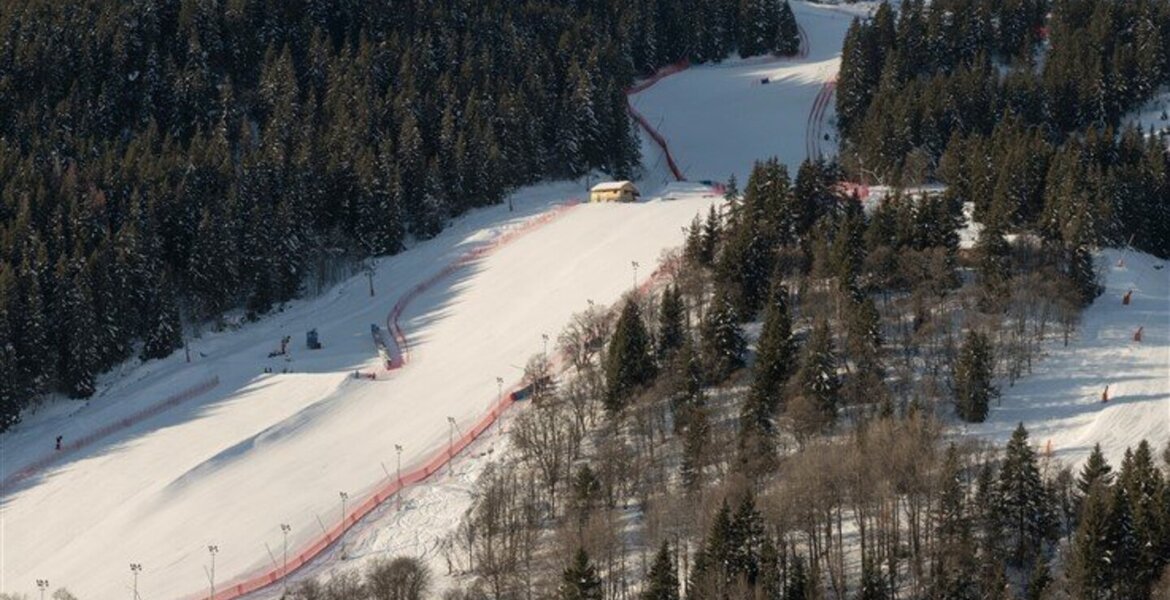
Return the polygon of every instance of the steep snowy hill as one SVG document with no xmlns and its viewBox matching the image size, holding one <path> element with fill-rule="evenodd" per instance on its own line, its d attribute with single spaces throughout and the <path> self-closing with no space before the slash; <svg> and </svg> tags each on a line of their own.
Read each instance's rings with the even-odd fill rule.
<svg viewBox="0 0 1170 600">
<path fill-rule="evenodd" d="M 374 279 L 377 296 L 370 298 L 364 276 L 358 276 L 324 297 L 292 307 L 280 315 L 237 332 L 211 335 L 192 343 L 193 364 L 185 363 L 182 353 L 124 376 L 77 414 L 90 418 L 41 417 L 4 437 L 3 550 L 0 590 L 31 593 L 35 579 L 46 578 L 88 600 L 124 594 L 131 561 L 148 565 L 138 590 L 145 597 L 172 598 L 207 588 L 208 545 L 217 545 L 216 576 L 220 584 L 274 563 L 265 548 L 282 546 L 281 523 L 293 525 L 288 544 L 294 551 L 342 519 L 341 492 L 347 492 L 351 507 L 387 478 L 382 464 L 394 466 L 396 444 L 404 445 L 403 464 L 406 468 L 445 448 L 450 434 L 459 435 L 497 399 L 497 376 L 514 383 L 528 357 L 542 351 L 542 333 L 555 334 L 589 299 L 610 304 L 632 287 L 632 260 L 646 266 L 636 277 L 646 278 L 663 249 L 678 244 L 681 228 L 714 200 L 705 187 L 684 185 L 670 189 L 670 198 L 625 205 L 565 205 L 553 201 L 582 191 L 565 185 L 530 191 L 517 200 L 518 214 L 502 206 L 476 212 L 436 239 L 380 264 Z M 386 325 L 387 315 L 400 296 L 476 248 L 490 248 L 423 291 L 408 304 L 400 320 L 409 340 L 409 364 L 375 381 L 353 378 L 353 371 L 379 371 L 369 324 Z M 54 436 L 63 434 L 66 444 L 124 418 L 132 422 L 95 442 L 65 453 L 46 469 L 14 483 L 10 476 L 54 452 Z M 176 390 L 209 377 L 219 378 L 214 389 L 139 421 L 134 414 Z M 325 348 L 311 352 L 303 347 L 304 330 L 318 328 Z M 267 357 L 285 334 L 293 337 L 289 357 Z"/>
</svg>

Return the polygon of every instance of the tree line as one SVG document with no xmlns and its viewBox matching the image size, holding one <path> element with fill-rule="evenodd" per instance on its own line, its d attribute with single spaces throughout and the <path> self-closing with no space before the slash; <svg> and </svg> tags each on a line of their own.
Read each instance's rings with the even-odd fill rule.
<svg viewBox="0 0 1170 600">
<path fill-rule="evenodd" d="M 1170 81 L 1170 3 L 1160 0 L 1119 3 L 1101 0 L 1006 0 L 1001 2 L 949 1 L 943 2 L 903 2 L 898 12 L 883 2 L 871 19 L 854 21 L 846 35 L 837 91 L 838 127 L 843 143 L 842 161 L 854 178 L 891 183 L 944 182 L 953 196 L 976 204 L 978 220 L 1006 228 L 1032 228 L 1069 245 L 1133 243 L 1136 248 L 1164 257 L 1170 256 L 1166 225 L 1170 220 L 1170 185 L 1167 180 L 1167 129 L 1146 132 L 1123 119 Z"/>
<path fill-rule="evenodd" d="M 1136 504 L 1113 503 L 1113 526 L 1086 512 L 1089 474 L 1076 478 L 1058 463 L 1046 440 L 1030 440 L 1022 424 L 1002 449 L 970 439 L 956 444 L 946 426 L 955 419 L 980 422 L 995 408 L 1000 385 L 1027 374 L 1042 345 L 1069 338 L 1081 309 L 1097 294 L 1096 272 L 1077 273 L 1062 246 L 1025 234 L 993 250 L 960 248 L 961 205 L 945 194 L 895 194 L 866 212 L 838 188 L 839 168 L 832 163 L 804 162 L 792 179 L 786 167 L 772 158 L 756 164 L 742 192 L 732 180 L 722 209 L 695 216 L 680 252 L 665 261 L 674 278 L 656 297 L 630 296 L 609 313 L 595 307 L 577 315 L 558 341 L 570 368 L 541 388 L 510 430 L 514 456 L 489 469 L 477 486 L 477 500 L 445 547 L 452 574 L 464 575 L 452 598 L 771 598 L 1017 598 L 1146 597 L 1170 584 L 1163 541 L 1134 537 L 1126 515 Z M 1153 536 L 1170 522 L 1169 448 L 1161 466 L 1152 446 L 1142 442 L 1122 468 L 1143 480 L 1140 504 Z M 1124 530 L 1116 546 L 1098 544 L 1087 523 Z M 551 381 L 547 359 L 537 356 L 527 371 L 531 381 Z M 1117 551 L 1136 557 L 1141 547 L 1145 558 L 1117 564 Z"/>
<path fill-rule="evenodd" d="M 788 4 L 779 0 L 701 2 L 694 0 L 470 2 L 285 2 L 276 9 L 260 1 L 137 0 L 119 3 L 10 0 L 0 12 L 0 32 L 8 42 L 0 53 L 0 432 L 13 424 L 32 399 L 50 390 L 81 398 L 93 394 L 96 375 L 129 357 L 162 358 L 181 346 L 184 324 L 211 322 L 218 327 L 225 312 L 240 307 L 253 319 L 306 291 L 350 274 L 363 259 L 400 251 L 408 240 L 433 237 L 448 220 L 474 207 L 498 203 L 510 189 L 547 178 L 574 178 L 595 170 L 625 179 L 639 167 L 639 145 L 623 92 L 634 78 L 681 59 L 707 60 L 740 53 L 795 52 L 796 27 Z"/>
</svg>

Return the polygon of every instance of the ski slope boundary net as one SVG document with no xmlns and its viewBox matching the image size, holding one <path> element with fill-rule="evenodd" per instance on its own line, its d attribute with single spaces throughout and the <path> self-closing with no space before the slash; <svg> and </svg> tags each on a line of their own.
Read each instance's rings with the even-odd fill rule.
<svg viewBox="0 0 1170 600">
<path fill-rule="evenodd" d="M 508 389 L 472 427 L 421 465 L 379 484 L 336 524 L 329 528 L 322 527 L 323 533 L 288 559 L 287 563 L 242 576 L 216 592 L 212 600 L 232 600 L 278 583 L 319 556 L 341 538 L 351 528 L 387 500 L 408 486 L 421 482 L 440 470 L 490 428 L 514 402 L 513 395 L 522 385 L 518 384 Z M 387 317 L 387 325 L 399 347 L 398 354 L 392 361 L 392 368 L 399 368 L 409 363 L 409 339 L 398 321 L 412 301 L 454 273 L 532 231 L 550 223 L 581 203 L 575 198 L 502 234 L 491 242 L 463 253 L 442 269 L 410 289 L 399 299 Z M 190 598 L 205 598 L 205 594 L 192 594 Z"/>
<path fill-rule="evenodd" d="M 17 484 L 47 468 L 54 463 L 91 445 L 117 432 L 131 427 L 159 414 L 205 393 L 216 387 L 221 381 L 215 376 L 203 382 L 174 394 L 133 414 L 107 424 L 85 435 L 63 444 L 53 453 L 40 458 L 8 476 L 0 484 L 0 494 L 8 493 Z"/>
</svg>

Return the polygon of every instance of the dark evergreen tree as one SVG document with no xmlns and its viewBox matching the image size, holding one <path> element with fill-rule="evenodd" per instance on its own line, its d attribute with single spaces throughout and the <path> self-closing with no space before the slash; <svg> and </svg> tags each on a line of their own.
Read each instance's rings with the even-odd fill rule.
<svg viewBox="0 0 1170 600">
<path fill-rule="evenodd" d="M 182 333 L 178 310 L 175 302 L 172 284 L 168 275 L 164 274 L 158 281 L 151 294 L 156 300 L 156 304 L 151 308 L 149 322 L 150 326 L 145 339 L 141 356 L 143 360 L 165 358 L 182 345 Z"/>
<path fill-rule="evenodd" d="M 953 384 L 956 411 L 961 418 L 969 422 L 982 422 L 987 416 L 991 401 L 998 397 L 998 391 L 992 383 L 993 356 L 990 342 L 984 334 L 970 329 L 965 339 L 955 366 Z"/>
<path fill-rule="evenodd" d="M 600 600 L 604 597 L 602 581 L 598 574 L 587 553 L 583 548 L 579 548 L 570 564 L 563 572 L 558 597 L 562 600 Z"/>
<path fill-rule="evenodd" d="M 959 600 L 975 600 L 979 597 L 977 583 L 971 568 L 976 561 L 975 548 L 967 506 L 967 491 L 963 479 L 963 467 L 957 447 L 952 443 L 947 449 L 940 471 L 940 488 L 938 504 L 933 517 L 937 534 L 938 551 L 931 567 L 931 588 L 934 596 Z"/>
<path fill-rule="evenodd" d="M 792 324 L 788 306 L 788 291 L 785 285 L 779 284 L 773 287 L 770 299 L 765 308 L 763 325 L 758 339 L 755 363 L 753 367 L 753 381 L 749 397 L 753 402 L 757 399 L 763 403 L 762 408 L 770 415 L 778 409 L 783 386 L 796 370 L 798 346 L 792 332 Z"/>
<path fill-rule="evenodd" d="M 718 212 L 713 204 L 709 210 L 701 235 L 699 259 L 701 264 L 709 266 L 714 263 L 716 252 L 721 235 L 722 229 Z"/>
<path fill-rule="evenodd" d="M 815 597 L 813 592 L 815 588 L 815 584 L 810 580 L 805 560 L 801 555 L 791 557 L 787 580 L 785 586 L 784 598 L 787 600 L 810 600 Z"/>
<path fill-rule="evenodd" d="M 677 574 L 677 569 L 668 545 L 664 540 L 658 551 L 647 575 L 644 589 L 641 595 L 641 600 L 679 600 L 679 582 Z"/>
<path fill-rule="evenodd" d="M 1112 574 L 1110 566 L 1110 521 L 1112 490 L 1106 481 L 1098 480 L 1089 487 L 1081 504 L 1078 525 L 1072 537 L 1069 557 L 1068 574 L 1071 585 L 1077 596 L 1088 600 L 1096 600 L 1107 598 L 1112 584 Z"/>
<path fill-rule="evenodd" d="M 682 346 L 687 335 L 685 319 L 685 305 L 680 291 L 677 285 L 671 285 L 663 293 L 659 315 L 659 320 L 657 346 L 657 353 L 660 360 L 668 359 Z"/>
<path fill-rule="evenodd" d="M 703 319 L 701 333 L 703 361 L 706 366 L 707 380 L 713 383 L 722 382 L 736 370 L 744 366 L 744 355 L 746 351 L 746 343 L 739 325 L 735 309 L 725 293 L 721 293 L 716 296 Z"/>
<path fill-rule="evenodd" d="M 1022 564 L 1025 560 L 1041 551 L 1044 543 L 1054 538 L 1056 524 L 1053 504 L 1041 479 L 1035 451 L 1028 442 L 1028 433 L 1021 423 L 1014 432 L 1007 445 L 997 484 L 997 509 L 1005 531 L 1011 558 L 1015 564 Z"/>
<path fill-rule="evenodd" d="M 797 22 L 788 0 L 783 0 L 779 7 L 777 43 L 774 49 L 775 53 L 784 56 L 795 56 L 800 52 L 801 36 Z"/>
<path fill-rule="evenodd" d="M 1100 483 L 1107 487 L 1111 485 L 1113 480 L 1112 468 L 1105 458 L 1099 443 L 1096 443 L 1085 463 L 1082 467 L 1076 483 L 1077 490 L 1081 497 L 1087 497 L 1094 484 Z"/>
<path fill-rule="evenodd" d="M 651 382 L 656 375 L 656 367 L 653 360 L 651 341 L 642 319 L 640 308 L 635 297 L 626 301 L 609 343 L 605 357 L 606 392 L 605 405 L 611 411 L 618 411 L 623 408 L 633 394 L 643 386 Z"/>
</svg>

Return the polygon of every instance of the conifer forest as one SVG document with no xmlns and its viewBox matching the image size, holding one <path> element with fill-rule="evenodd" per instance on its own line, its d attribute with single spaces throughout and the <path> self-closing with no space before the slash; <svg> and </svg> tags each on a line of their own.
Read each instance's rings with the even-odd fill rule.
<svg viewBox="0 0 1170 600">
<path fill-rule="evenodd" d="M 186 599 L 228 600 L 1170 600 L 1170 426 L 1170 337 L 1170 120 L 1170 0 L 0 0 L 0 441 L 27 464 L 0 468 L 0 507 L 26 518 L 23 549 L 0 540 L 0 555 L 49 554 L 28 530 L 29 500 L 61 502 L 54 477 L 96 494 L 108 483 L 87 472 L 132 457 L 165 473 L 104 506 L 123 520 L 77 534 L 114 536 L 124 522 L 156 528 L 132 541 L 161 554 L 176 543 L 173 577 L 208 576 Z M 797 123 L 809 150 L 791 161 L 788 136 L 729 176 L 703 170 L 742 141 L 724 133 L 696 142 L 707 114 L 652 112 L 686 94 L 721 99 L 708 118 Z M 293 498 L 245 545 L 170 537 L 160 515 L 185 515 L 210 533 L 218 523 L 205 511 L 237 484 Z M 148 405 L 83 442 L 40 434 L 83 419 L 170 376 L 193 382 L 192 368 L 211 382 L 178 418 Z M 179 439 L 195 457 L 171 471 L 158 466 Z M 92 600 L 36 578 L 42 600 Z M 0 600 L 29 600 L 23 582 L 6 584 L 0 563 Z M 252 361 L 257 340 L 279 330 L 279 350 Z M 633 190 L 630 203 L 590 195 L 599 191 Z M 130 567 L 136 599 L 148 557 Z M 294 357 L 286 330 L 309 336 Z M 325 491 L 280 487 L 322 479 Z M 814 46 L 834 31 L 829 53 Z"/>
</svg>

